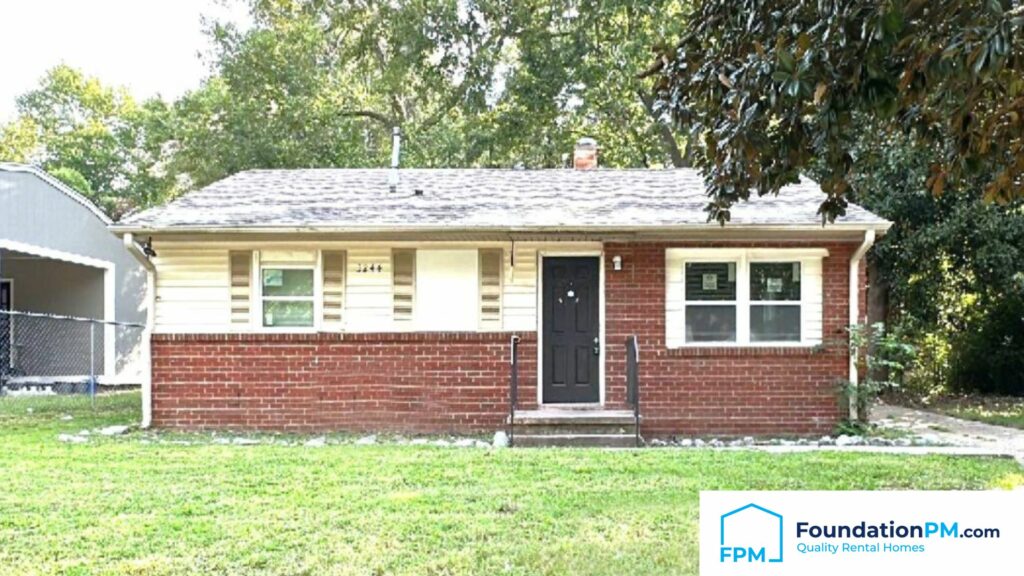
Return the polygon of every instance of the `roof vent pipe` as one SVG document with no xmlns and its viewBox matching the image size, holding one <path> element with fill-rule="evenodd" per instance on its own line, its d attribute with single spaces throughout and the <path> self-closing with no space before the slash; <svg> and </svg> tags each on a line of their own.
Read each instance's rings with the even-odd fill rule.
<svg viewBox="0 0 1024 576">
<path fill-rule="evenodd" d="M 389 176 L 389 186 L 391 193 L 396 192 L 399 182 L 399 172 L 401 145 L 401 128 L 396 125 L 393 129 L 393 143 L 391 163 L 391 170 Z"/>
</svg>

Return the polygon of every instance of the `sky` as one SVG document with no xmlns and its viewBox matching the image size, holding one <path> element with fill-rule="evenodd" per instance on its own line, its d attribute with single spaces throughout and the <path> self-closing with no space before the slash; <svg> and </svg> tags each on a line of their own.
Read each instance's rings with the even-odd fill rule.
<svg viewBox="0 0 1024 576">
<path fill-rule="evenodd" d="M 3 32 L 0 36 L 0 122 L 10 121 L 16 115 L 15 98 L 37 86 L 45 71 L 61 63 L 83 70 L 88 75 L 97 77 L 104 85 L 125 87 L 140 100 L 159 94 L 166 99 L 173 99 L 200 84 L 201 80 L 209 75 L 208 61 L 199 57 L 210 49 L 211 44 L 203 32 L 203 17 L 232 22 L 245 27 L 249 21 L 245 4 L 238 0 L 0 0 L 0 20 Z"/>
</svg>

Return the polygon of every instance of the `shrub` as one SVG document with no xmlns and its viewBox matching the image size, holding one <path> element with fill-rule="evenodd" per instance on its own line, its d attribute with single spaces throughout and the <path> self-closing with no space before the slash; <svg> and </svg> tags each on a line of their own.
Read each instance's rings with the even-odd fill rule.
<svg viewBox="0 0 1024 576">
<path fill-rule="evenodd" d="M 916 348 L 906 340 L 899 330 L 889 331 L 882 322 L 869 325 L 853 325 L 847 328 L 850 335 L 850 355 L 858 358 L 865 368 L 860 376 L 860 382 L 854 383 L 847 380 L 841 381 L 844 397 L 848 400 L 852 398 L 856 403 L 859 421 L 868 422 L 871 403 L 881 391 L 901 388 L 907 369 L 915 359 Z"/>
<path fill-rule="evenodd" d="M 965 328 L 954 340 L 951 347 L 951 383 L 956 391 L 1024 396 L 1024 298 L 1020 295 L 1011 295 L 990 306 L 983 314 L 970 320 Z"/>
</svg>

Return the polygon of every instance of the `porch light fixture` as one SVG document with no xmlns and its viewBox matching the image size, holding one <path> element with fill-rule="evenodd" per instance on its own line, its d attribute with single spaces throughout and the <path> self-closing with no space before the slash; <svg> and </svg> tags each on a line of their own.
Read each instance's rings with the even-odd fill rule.
<svg viewBox="0 0 1024 576">
<path fill-rule="evenodd" d="M 617 255 L 612 258 L 613 268 L 616 271 L 622 271 L 622 259 L 621 255 Z"/>
</svg>

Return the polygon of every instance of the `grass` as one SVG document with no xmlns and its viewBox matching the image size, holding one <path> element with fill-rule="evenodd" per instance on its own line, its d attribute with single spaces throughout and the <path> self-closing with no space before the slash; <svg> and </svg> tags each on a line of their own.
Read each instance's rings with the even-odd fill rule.
<svg viewBox="0 0 1024 576">
<path fill-rule="evenodd" d="M 935 409 L 952 416 L 997 425 L 1024 429 L 1024 398 L 1014 397 L 989 397 L 982 396 L 958 398 L 941 401 L 935 405 Z"/>
<path fill-rule="evenodd" d="M 859 422 L 843 422 L 836 428 L 835 435 L 850 435 L 889 439 L 894 440 L 904 438 L 912 438 L 914 434 L 906 430 L 888 427 L 880 426 L 876 424 L 866 424 Z"/>
<path fill-rule="evenodd" d="M 87 444 L 58 443 L 56 435 L 136 420 L 138 396 L 131 394 L 99 398 L 95 411 L 81 398 L 0 399 L 0 573 L 22 575 L 296 574 L 516 574 L 697 574 L 698 491 L 721 489 L 973 489 L 1020 486 L 1024 478 L 1013 460 L 924 456 L 914 457 L 822 452 L 787 455 L 703 450 L 496 450 L 395 446 L 228 446 L 209 443 L 209 435 L 193 435 L 194 445 L 174 444 L 182 437 L 138 432 L 113 439 L 93 436 Z"/>
</svg>

